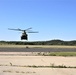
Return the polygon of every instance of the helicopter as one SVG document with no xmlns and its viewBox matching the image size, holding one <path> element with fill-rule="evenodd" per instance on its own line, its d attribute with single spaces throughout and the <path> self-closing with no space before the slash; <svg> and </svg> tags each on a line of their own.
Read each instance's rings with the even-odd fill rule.
<svg viewBox="0 0 76 75">
<path fill-rule="evenodd" d="M 18 28 L 18 29 L 7 28 L 9 29 L 7 30 L 13 30 L 18 31 L 22 31 L 21 40 L 28 40 L 28 34 L 26 33 L 39 33 L 36 31 L 28 31 L 33 28 L 31 28 L 30 26 L 30 28 L 23 30 Z"/>
</svg>

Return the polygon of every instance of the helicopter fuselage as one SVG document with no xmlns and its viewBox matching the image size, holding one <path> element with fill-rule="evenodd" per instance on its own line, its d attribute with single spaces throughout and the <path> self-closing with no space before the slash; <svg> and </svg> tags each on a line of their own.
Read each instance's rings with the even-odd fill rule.
<svg viewBox="0 0 76 75">
<path fill-rule="evenodd" d="M 24 30 L 21 36 L 21 40 L 28 40 L 28 39 L 27 35 L 25 31 Z"/>
</svg>

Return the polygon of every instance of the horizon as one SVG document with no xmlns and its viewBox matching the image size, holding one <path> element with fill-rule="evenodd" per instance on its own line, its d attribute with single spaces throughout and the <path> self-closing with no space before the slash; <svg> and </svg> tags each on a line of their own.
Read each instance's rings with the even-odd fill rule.
<svg viewBox="0 0 76 75">
<path fill-rule="evenodd" d="M 53 39 L 49 40 L 45 40 L 37 41 L 33 41 L 23 40 L 19 40 L 13 41 L 15 40 L 11 41 L 13 40 L 10 41 L 6 40 L 0 40 L 0 42 L 42 42 L 55 41 L 61 41 L 65 42 L 76 41 L 76 40 L 66 40 L 56 39 Z"/>
</svg>

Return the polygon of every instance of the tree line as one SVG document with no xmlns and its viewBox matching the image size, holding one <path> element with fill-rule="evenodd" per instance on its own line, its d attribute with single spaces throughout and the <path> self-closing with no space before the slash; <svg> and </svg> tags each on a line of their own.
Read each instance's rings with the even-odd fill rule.
<svg viewBox="0 0 76 75">
<path fill-rule="evenodd" d="M 76 45 L 76 40 L 70 41 L 57 40 L 51 40 L 47 41 L 37 41 L 31 42 L 27 41 L 29 42 L 24 41 L 26 42 L 22 41 L 24 42 L 20 41 L 0 41 L 0 45 L 5 44 L 20 45 L 69 45 L 73 46 Z"/>
</svg>

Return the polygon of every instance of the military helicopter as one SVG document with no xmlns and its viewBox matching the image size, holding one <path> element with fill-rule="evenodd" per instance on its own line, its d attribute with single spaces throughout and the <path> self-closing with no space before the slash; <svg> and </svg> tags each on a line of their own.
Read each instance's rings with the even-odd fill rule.
<svg viewBox="0 0 76 75">
<path fill-rule="evenodd" d="M 21 40 L 28 40 L 28 36 L 27 33 L 38 33 L 37 31 L 33 32 L 35 31 L 28 31 L 33 28 L 29 28 L 24 30 L 17 28 L 19 29 L 15 29 L 7 28 L 10 30 L 21 31 L 22 31 Z"/>
</svg>

